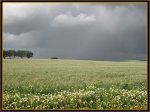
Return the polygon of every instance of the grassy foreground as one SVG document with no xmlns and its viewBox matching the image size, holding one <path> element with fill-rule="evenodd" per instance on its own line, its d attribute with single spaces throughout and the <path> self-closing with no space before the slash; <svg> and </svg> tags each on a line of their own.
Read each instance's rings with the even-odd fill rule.
<svg viewBox="0 0 150 112">
<path fill-rule="evenodd" d="M 69 60 L 65 60 L 41 59 L 4 59 L 4 82 L 3 86 L 4 90 L 3 95 L 3 108 L 6 109 L 146 109 L 147 105 L 146 78 L 146 61 L 97 61 Z"/>
</svg>

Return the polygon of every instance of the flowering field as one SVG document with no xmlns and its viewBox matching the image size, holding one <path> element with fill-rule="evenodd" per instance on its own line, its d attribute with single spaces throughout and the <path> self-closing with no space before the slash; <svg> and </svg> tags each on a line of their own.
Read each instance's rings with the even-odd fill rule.
<svg viewBox="0 0 150 112">
<path fill-rule="evenodd" d="M 147 102 L 146 79 L 146 61 L 94 61 L 72 60 L 65 60 L 39 59 L 4 59 L 3 90 L 3 108 L 6 109 L 147 109 Z"/>
</svg>

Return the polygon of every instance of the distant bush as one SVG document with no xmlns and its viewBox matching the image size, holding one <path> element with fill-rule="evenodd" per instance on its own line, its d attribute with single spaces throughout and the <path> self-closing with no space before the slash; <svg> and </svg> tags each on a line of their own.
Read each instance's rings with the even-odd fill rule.
<svg viewBox="0 0 150 112">
<path fill-rule="evenodd" d="M 51 59 L 58 59 L 58 57 L 51 57 Z"/>
</svg>

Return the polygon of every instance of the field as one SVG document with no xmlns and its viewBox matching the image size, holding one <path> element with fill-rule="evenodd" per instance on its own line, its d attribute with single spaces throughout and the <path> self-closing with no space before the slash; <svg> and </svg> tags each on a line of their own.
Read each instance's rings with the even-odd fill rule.
<svg viewBox="0 0 150 112">
<path fill-rule="evenodd" d="M 147 72 L 146 61 L 101 61 L 79 60 L 72 60 L 50 59 L 4 59 L 3 88 L 3 108 L 6 109 L 146 109 L 147 107 L 146 76 Z"/>
</svg>

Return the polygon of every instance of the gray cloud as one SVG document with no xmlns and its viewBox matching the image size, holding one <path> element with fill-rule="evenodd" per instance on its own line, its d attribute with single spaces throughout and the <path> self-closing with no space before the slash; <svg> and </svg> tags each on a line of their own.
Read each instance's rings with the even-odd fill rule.
<svg viewBox="0 0 150 112">
<path fill-rule="evenodd" d="M 52 22 L 52 26 L 57 27 L 67 27 L 78 26 L 82 26 L 90 24 L 96 21 L 95 16 L 91 15 L 87 16 L 89 15 L 83 14 L 82 13 L 75 17 L 73 16 L 69 13 L 67 14 L 63 14 L 56 16 Z"/>
<path fill-rule="evenodd" d="M 75 3 L 69 4 L 65 3 L 59 4 L 32 4 L 18 4 L 8 3 L 4 5 L 4 49 L 26 49 L 31 50 L 35 53 L 34 57 L 45 58 L 53 56 L 57 56 L 63 58 L 88 59 L 98 60 L 101 59 L 145 59 L 146 55 L 146 4 L 80 4 Z"/>
</svg>

